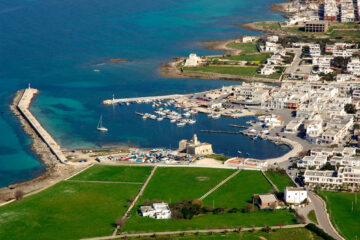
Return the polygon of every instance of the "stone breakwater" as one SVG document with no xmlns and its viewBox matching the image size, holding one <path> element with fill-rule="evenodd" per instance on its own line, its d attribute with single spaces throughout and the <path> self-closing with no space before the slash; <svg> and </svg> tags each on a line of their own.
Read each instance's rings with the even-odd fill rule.
<svg viewBox="0 0 360 240">
<path fill-rule="evenodd" d="M 21 190 L 25 193 L 29 193 L 33 194 L 45 189 L 50 186 L 70 176 L 79 170 L 72 165 L 65 164 L 61 164 L 55 155 L 53 154 L 48 146 L 41 138 L 38 134 L 21 113 L 19 110 L 18 105 L 25 91 L 26 90 L 20 90 L 16 92 L 16 93 L 10 106 L 10 110 L 17 116 L 25 132 L 29 135 L 32 140 L 32 149 L 40 158 L 45 165 L 44 174 L 31 180 L 24 182 L 14 184 L 4 188 L 0 188 L 0 204 L 6 202 L 10 202 L 14 197 L 14 192 L 17 190 Z M 86 167 L 85 165 L 82 167 Z"/>
<path fill-rule="evenodd" d="M 48 132 L 47 132 L 33 115 L 28 109 L 34 96 L 38 93 L 38 89 L 27 88 L 24 92 L 18 103 L 17 107 L 19 111 L 41 138 L 47 145 L 51 151 L 57 158 L 61 163 L 65 163 L 67 159 L 66 158 L 62 152 L 61 148 Z"/>
</svg>

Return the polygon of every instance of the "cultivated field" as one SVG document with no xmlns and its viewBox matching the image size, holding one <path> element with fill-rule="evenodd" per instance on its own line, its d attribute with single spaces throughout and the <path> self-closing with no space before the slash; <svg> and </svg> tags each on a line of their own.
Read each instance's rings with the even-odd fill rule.
<svg viewBox="0 0 360 240">
<path fill-rule="evenodd" d="M 78 239 L 86 237 L 93 237 L 97 236 L 110 235 L 114 229 L 115 220 L 124 214 L 128 206 L 128 202 L 132 197 L 136 196 L 142 185 L 140 184 L 115 183 L 117 180 L 130 182 L 135 181 L 139 181 L 143 182 L 143 177 L 138 177 L 150 172 L 152 168 L 147 168 L 135 167 L 130 170 L 122 167 L 116 167 L 111 169 L 103 168 L 107 173 L 114 171 L 112 177 L 106 178 L 99 178 L 105 173 L 98 170 L 103 167 L 95 166 L 77 177 L 72 181 L 64 181 L 44 191 L 26 198 L 21 201 L 12 203 L 0 208 L 0 239 L 67 239 Z M 82 180 L 84 179 L 91 181 L 105 181 L 103 182 L 87 182 Z M 131 172 L 131 175 L 125 176 L 122 174 Z"/>
<path fill-rule="evenodd" d="M 246 213 L 239 212 L 235 213 L 208 214 L 204 214 L 194 217 L 190 220 L 183 219 L 171 220 L 156 220 L 139 216 L 137 212 L 133 211 L 131 216 L 126 223 L 122 230 L 125 232 L 148 232 L 167 231 L 229 227 L 248 226 L 246 227 L 284 224 L 283 225 L 296 223 L 294 215 L 287 210 L 278 210 L 276 211 L 258 211 Z M 144 199 L 152 200 L 157 199 L 173 203 L 187 199 L 195 199 L 200 197 L 207 192 L 218 183 L 235 171 L 231 170 L 198 168 L 158 168 L 145 191 L 143 196 L 137 204 L 139 207 Z M 240 173 L 204 199 L 205 205 L 227 207 L 228 210 L 234 207 L 239 209 L 243 208 L 247 203 L 251 203 L 253 194 L 266 193 L 271 190 L 271 187 L 261 173 L 256 171 L 241 171 Z"/>
<path fill-rule="evenodd" d="M 354 239 L 360 239 L 360 202 L 359 204 L 360 193 L 355 197 L 356 194 L 352 193 L 346 193 L 330 192 L 322 191 L 318 193 L 325 199 L 327 203 L 327 207 L 334 225 L 339 231 L 339 233 L 347 239 L 351 240 Z"/>
</svg>

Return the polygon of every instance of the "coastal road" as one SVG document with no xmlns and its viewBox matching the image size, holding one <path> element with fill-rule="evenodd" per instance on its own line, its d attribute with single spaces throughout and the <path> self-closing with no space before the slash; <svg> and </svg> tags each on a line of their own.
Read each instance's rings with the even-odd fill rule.
<svg viewBox="0 0 360 240">
<path fill-rule="evenodd" d="M 311 191 L 308 191 L 308 195 L 313 205 L 319 225 L 324 231 L 333 237 L 338 240 L 344 240 L 344 238 L 340 236 L 340 235 L 335 229 L 332 224 L 330 220 L 330 218 L 327 212 L 326 205 L 325 201 L 320 197 Z"/>
</svg>

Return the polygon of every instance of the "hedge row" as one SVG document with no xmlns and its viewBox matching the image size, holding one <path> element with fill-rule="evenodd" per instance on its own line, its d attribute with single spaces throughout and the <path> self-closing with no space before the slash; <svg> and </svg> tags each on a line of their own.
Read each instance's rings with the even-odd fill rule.
<svg viewBox="0 0 360 240">
<path fill-rule="evenodd" d="M 337 240 L 331 236 L 325 232 L 323 232 L 325 231 L 314 224 L 313 223 L 309 223 L 304 227 L 313 232 L 324 239 L 325 240 Z"/>
</svg>

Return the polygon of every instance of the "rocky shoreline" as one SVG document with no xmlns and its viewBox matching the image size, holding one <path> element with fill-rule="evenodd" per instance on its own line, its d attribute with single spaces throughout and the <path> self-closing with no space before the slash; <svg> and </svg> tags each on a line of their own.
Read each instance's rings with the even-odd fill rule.
<svg viewBox="0 0 360 240">
<path fill-rule="evenodd" d="M 28 134 L 32 140 L 32 150 L 38 155 L 45 166 L 45 171 L 42 175 L 28 181 L 18 183 L 10 185 L 7 187 L 0 188 L 0 204 L 14 199 L 14 192 L 21 189 L 25 194 L 37 192 L 56 183 L 73 174 L 78 170 L 71 165 L 60 164 L 55 155 L 51 152 L 49 148 L 30 125 L 26 119 L 22 115 L 18 109 L 17 106 L 25 90 L 20 90 L 16 92 L 16 93 L 10 106 L 10 110 L 17 116 L 26 134 Z"/>
</svg>

